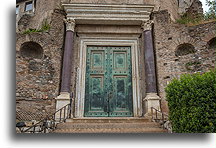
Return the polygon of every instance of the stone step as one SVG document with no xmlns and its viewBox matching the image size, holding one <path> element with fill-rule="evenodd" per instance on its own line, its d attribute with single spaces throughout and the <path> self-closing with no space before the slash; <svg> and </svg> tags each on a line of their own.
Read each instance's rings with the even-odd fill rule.
<svg viewBox="0 0 216 148">
<path fill-rule="evenodd" d="M 67 119 L 66 122 L 79 123 L 136 123 L 151 122 L 151 120 L 147 118 L 133 118 L 129 117 L 127 118 L 108 118 L 110 119 L 106 118 L 81 118 Z"/>
<path fill-rule="evenodd" d="M 87 128 L 83 129 L 79 128 L 76 128 L 72 129 L 57 129 L 52 133 L 167 133 L 167 130 L 165 130 L 161 128 L 109 128 L 103 129 Z"/>
<path fill-rule="evenodd" d="M 143 123 L 61 123 L 57 125 L 57 128 L 62 129 L 72 129 L 76 128 L 83 129 L 89 128 L 98 129 L 104 129 L 121 128 L 161 128 L 160 124 L 152 122 L 145 122 Z"/>
<path fill-rule="evenodd" d="M 105 118 L 102 117 L 98 118 L 81 118 L 67 119 L 65 123 L 62 123 L 58 124 L 56 129 L 53 133 L 163 133 L 168 131 L 164 130 L 159 123 L 153 122 L 148 118 L 146 117 L 139 118 L 133 117 L 134 118 L 129 117 L 125 117 Z"/>
<path fill-rule="evenodd" d="M 164 130 L 159 123 L 152 122 L 134 123 L 91 123 L 93 122 L 87 123 L 78 123 L 68 122 L 66 123 L 62 123 L 58 124 L 56 130 L 55 129 L 54 133 L 163 133 L 168 131 L 166 130 Z"/>
</svg>

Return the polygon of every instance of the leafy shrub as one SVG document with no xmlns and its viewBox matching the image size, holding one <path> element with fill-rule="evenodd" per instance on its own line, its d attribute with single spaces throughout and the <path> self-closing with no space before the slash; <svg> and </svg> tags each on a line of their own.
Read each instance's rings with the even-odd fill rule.
<svg viewBox="0 0 216 148">
<path fill-rule="evenodd" d="M 216 132 L 216 91 L 215 93 L 216 87 L 216 79 L 215 81 L 216 70 L 202 74 L 184 75 L 183 74 L 179 80 L 175 79 L 167 86 L 166 91 L 166 95 L 170 112 L 169 113 L 169 117 L 172 123 L 173 131 L 179 133 L 209 133 Z"/>
</svg>

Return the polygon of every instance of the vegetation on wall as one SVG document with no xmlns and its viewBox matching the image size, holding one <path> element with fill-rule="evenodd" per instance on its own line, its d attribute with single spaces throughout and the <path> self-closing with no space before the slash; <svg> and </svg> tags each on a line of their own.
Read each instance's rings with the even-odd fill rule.
<svg viewBox="0 0 216 148">
<path fill-rule="evenodd" d="M 181 18 L 176 20 L 176 22 L 180 24 L 184 24 L 189 25 L 198 24 L 205 19 L 202 17 L 192 18 L 185 14 L 186 15 L 181 16 Z"/>
<path fill-rule="evenodd" d="M 165 90 L 169 108 L 170 112 L 169 113 L 169 117 L 172 123 L 172 127 L 174 132 L 179 133 L 209 133 L 216 132 L 216 92 L 215 94 L 216 86 L 216 82 L 215 78 L 216 72 L 214 69 L 214 71 L 203 73 L 205 74 L 182 75 L 180 79 L 175 79 L 169 84 Z"/>
<path fill-rule="evenodd" d="M 185 13 L 186 14 L 182 15 L 180 19 L 176 20 L 177 23 L 181 24 L 192 25 L 196 25 L 204 23 L 211 21 L 215 21 L 216 19 L 216 1 L 212 1 L 206 0 L 206 2 L 209 8 L 208 12 L 206 12 L 202 15 L 198 15 L 198 16 L 194 18 L 193 16 L 192 18 L 193 15 Z"/>
<path fill-rule="evenodd" d="M 185 65 L 186 70 L 191 71 L 197 71 L 197 69 L 201 66 L 201 62 L 199 61 L 189 61 L 191 62 L 187 62 Z"/>
<path fill-rule="evenodd" d="M 24 31 L 23 34 L 28 34 L 36 32 L 45 32 L 50 30 L 51 26 L 46 19 L 45 22 L 44 20 L 41 26 L 41 28 L 37 29 L 32 29 L 30 28 Z"/>
<path fill-rule="evenodd" d="M 215 1 L 206 0 L 206 2 L 209 8 L 208 12 L 205 13 L 205 19 L 216 19 L 216 1 L 214 0 Z"/>
</svg>

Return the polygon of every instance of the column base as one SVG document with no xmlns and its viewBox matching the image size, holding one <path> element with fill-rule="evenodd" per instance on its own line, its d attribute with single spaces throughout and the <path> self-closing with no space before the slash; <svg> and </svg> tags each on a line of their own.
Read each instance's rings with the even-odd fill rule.
<svg viewBox="0 0 216 148">
<path fill-rule="evenodd" d="M 147 114 L 147 115 L 151 116 L 151 107 L 153 107 L 158 110 L 161 111 L 160 102 L 161 98 L 156 94 L 158 93 L 147 93 L 147 94 L 143 101 L 144 101 L 145 106 L 145 110 Z"/>
<path fill-rule="evenodd" d="M 57 96 L 56 101 L 56 111 L 57 111 L 63 107 L 70 103 L 70 93 L 66 92 L 61 92 L 59 96 Z M 58 112 L 55 117 L 57 119 L 61 118 L 60 117 L 60 115 Z"/>
</svg>

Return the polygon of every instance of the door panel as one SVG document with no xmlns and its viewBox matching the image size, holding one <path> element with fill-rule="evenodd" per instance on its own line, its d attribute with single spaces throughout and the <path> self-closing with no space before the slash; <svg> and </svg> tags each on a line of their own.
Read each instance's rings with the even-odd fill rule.
<svg viewBox="0 0 216 148">
<path fill-rule="evenodd" d="M 105 53 L 106 49 L 105 51 L 103 48 L 92 47 L 88 47 L 87 49 L 86 76 L 85 95 L 85 101 L 84 116 L 94 117 L 95 116 L 103 117 L 104 116 L 108 116 L 107 107 L 107 97 L 105 92 L 106 90 L 106 84 L 105 79 L 106 81 L 105 75 L 106 71 L 105 66 L 105 57 L 106 59 Z"/>
<path fill-rule="evenodd" d="M 112 95 L 113 94 L 111 98 L 109 98 L 110 109 L 109 116 L 132 116 L 132 85 L 131 80 L 132 82 L 131 75 L 131 54 L 130 47 L 113 47 L 111 50 L 111 56 L 110 58 L 113 66 L 111 66 L 112 70 L 112 82 L 113 86 L 111 90 L 110 90 Z"/>
<path fill-rule="evenodd" d="M 93 47 L 89 46 L 87 49 L 86 75 L 85 98 L 85 116 L 92 116 L 96 117 L 105 116 L 103 117 L 110 116 L 133 116 L 132 109 L 132 94 L 131 71 L 131 54 L 130 47 Z"/>
</svg>

